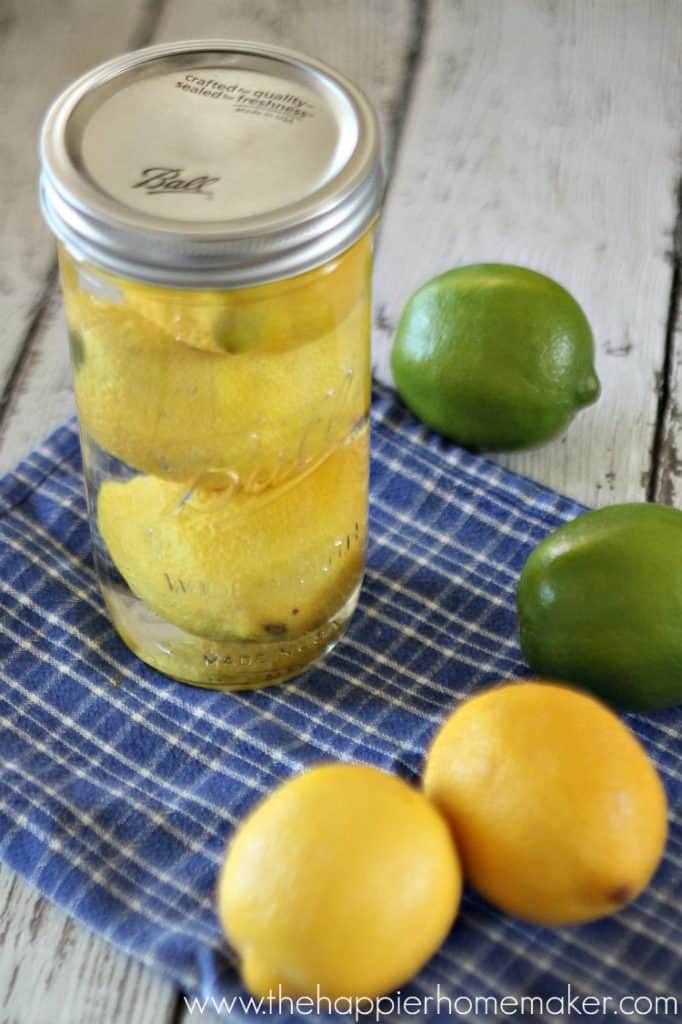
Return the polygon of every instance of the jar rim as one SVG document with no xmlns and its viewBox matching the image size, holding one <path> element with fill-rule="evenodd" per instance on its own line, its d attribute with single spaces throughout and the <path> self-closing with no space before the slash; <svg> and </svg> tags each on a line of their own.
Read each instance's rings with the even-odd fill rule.
<svg viewBox="0 0 682 1024">
<path fill-rule="evenodd" d="M 283 48 L 239 41 L 207 39 L 162 44 L 134 51 L 97 66 L 74 82 L 55 100 L 45 118 L 41 138 L 40 203 L 49 226 L 77 259 L 86 260 L 113 274 L 170 287 L 241 287 L 297 275 L 324 263 L 352 245 L 377 218 L 383 186 L 376 114 L 362 91 L 327 64 Z M 192 166 L 193 147 L 214 174 L 198 174 Z M 154 146 L 161 147 L 163 164 L 145 167 Z M 273 186 L 268 194 L 268 161 L 272 152 Z M 212 71 L 210 80 L 194 74 L 203 68 Z M 174 167 L 183 156 L 190 169 Z M 158 200 L 160 194 L 168 196 L 160 210 Z M 205 182 L 218 183 L 210 193 Z"/>
</svg>

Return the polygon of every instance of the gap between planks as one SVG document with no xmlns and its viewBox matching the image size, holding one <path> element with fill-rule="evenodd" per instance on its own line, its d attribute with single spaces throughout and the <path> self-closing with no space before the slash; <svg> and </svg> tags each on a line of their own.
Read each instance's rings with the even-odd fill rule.
<svg viewBox="0 0 682 1024">
<path fill-rule="evenodd" d="M 651 468 L 647 500 L 677 505 L 677 492 L 682 474 L 682 455 L 679 450 L 682 443 L 682 408 L 681 404 L 682 375 L 679 371 L 682 336 L 682 177 L 677 186 L 678 214 L 672 238 L 671 258 L 673 269 L 671 289 L 666 331 L 666 345 L 655 431 L 652 449 Z"/>
</svg>

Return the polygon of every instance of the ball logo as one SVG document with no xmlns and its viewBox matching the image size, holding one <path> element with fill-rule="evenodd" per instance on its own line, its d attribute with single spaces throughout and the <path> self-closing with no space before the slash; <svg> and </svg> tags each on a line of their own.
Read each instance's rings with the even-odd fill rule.
<svg viewBox="0 0 682 1024">
<path fill-rule="evenodd" d="M 213 197 L 213 193 L 209 187 L 218 182 L 221 178 L 205 175 L 201 175 L 192 177 L 186 176 L 183 168 L 160 167 L 149 167 L 141 171 L 140 179 L 132 185 L 132 189 L 143 189 L 147 194 L 156 195 L 168 194 L 179 195 L 200 195 L 209 199 Z"/>
</svg>

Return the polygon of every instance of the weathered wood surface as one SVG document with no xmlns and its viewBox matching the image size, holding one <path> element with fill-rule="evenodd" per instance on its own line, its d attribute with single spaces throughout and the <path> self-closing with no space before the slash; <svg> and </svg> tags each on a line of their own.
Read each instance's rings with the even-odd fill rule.
<svg viewBox="0 0 682 1024">
<path fill-rule="evenodd" d="M 0 251 L 0 393 L 7 400 L 0 416 L 0 470 L 8 468 L 73 408 L 58 295 L 49 286 L 54 251 L 35 204 L 35 141 L 41 114 L 60 86 L 98 60 L 152 34 L 154 40 L 217 35 L 277 42 L 320 55 L 360 82 L 380 108 L 389 157 L 400 137 L 399 160 L 384 215 L 377 262 L 376 363 L 385 377 L 387 349 L 403 302 L 428 276 L 456 263 L 503 259 L 525 263 L 558 277 L 582 301 L 596 331 L 604 395 L 599 405 L 581 416 L 562 441 L 503 461 L 592 504 L 644 496 L 650 486 L 659 500 L 681 502 L 679 412 L 682 401 L 682 335 L 670 331 L 668 360 L 665 352 L 671 293 L 675 179 L 679 174 L 680 45 L 682 29 L 678 0 L 526 0 L 478 2 L 474 0 L 286 0 L 102 0 L 97 4 L 74 0 L 57 4 L 12 0 L 0 22 L 0 82 L 6 114 L 2 147 L 7 179 L 0 205 L 3 245 Z M 0 1020 L 20 1024 L 191 1020 L 172 988 L 52 907 L 0 867 Z"/>
<path fill-rule="evenodd" d="M 49 903 L 5 868 L 0 873 L 0 1020 L 5 1024 L 102 1024 L 109 1022 L 121 1024 L 170 1024 L 177 1005 L 177 994 L 173 985 L 137 961 L 126 956 L 104 940 L 93 935 L 59 909 Z"/>
<path fill-rule="evenodd" d="M 140 0 L 93 4 L 90 0 L 64 0 L 58 4 L 47 4 L 40 0 L 4 0 L 0 6 L 0 105 L 3 125 L 0 140 L 0 163 L 2 167 L 2 187 L 0 193 L 0 229 L 3 241 L 0 251 L 0 322 L 2 334 L 0 349 L 0 386 L 8 378 L 44 299 L 53 258 L 53 245 L 37 205 L 38 160 L 37 155 L 38 126 L 50 102 L 65 85 L 89 67 L 145 37 L 148 16 Z"/>
<path fill-rule="evenodd" d="M 388 350 L 403 302 L 425 279 L 454 265 L 488 260 L 522 263 L 555 277 L 572 291 L 585 308 L 595 332 L 603 394 L 598 404 L 580 415 L 562 439 L 536 451 L 501 457 L 499 461 L 592 505 L 645 497 L 649 483 L 672 272 L 668 255 L 676 210 L 682 87 L 682 20 L 678 0 L 564 0 L 560 3 L 518 0 L 513 3 L 436 0 L 430 4 L 415 83 L 384 219 L 376 282 L 376 357 L 380 375 L 387 379 Z"/>
</svg>

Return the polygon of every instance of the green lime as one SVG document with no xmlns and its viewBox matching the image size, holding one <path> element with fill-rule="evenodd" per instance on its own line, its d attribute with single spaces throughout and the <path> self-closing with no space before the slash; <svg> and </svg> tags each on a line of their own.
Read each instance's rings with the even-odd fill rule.
<svg viewBox="0 0 682 1024">
<path fill-rule="evenodd" d="M 392 353 L 392 370 L 397 389 L 410 409 L 429 426 L 467 447 L 499 450 L 529 447 L 542 443 L 565 428 L 580 408 L 596 400 L 600 389 L 594 366 L 594 344 L 590 326 L 580 306 L 563 287 L 546 276 L 518 266 L 499 264 L 477 264 L 453 269 L 429 281 L 410 298 L 402 314 Z"/>
<path fill-rule="evenodd" d="M 682 702 L 682 511 L 660 505 L 642 503 L 617 505 L 586 513 L 549 535 L 529 557 L 519 580 L 517 599 L 522 649 L 533 671 L 545 677 L 568 681 L 586 687 L 619 707 L 645 709 L 671 706 Z"/>
</svg>

